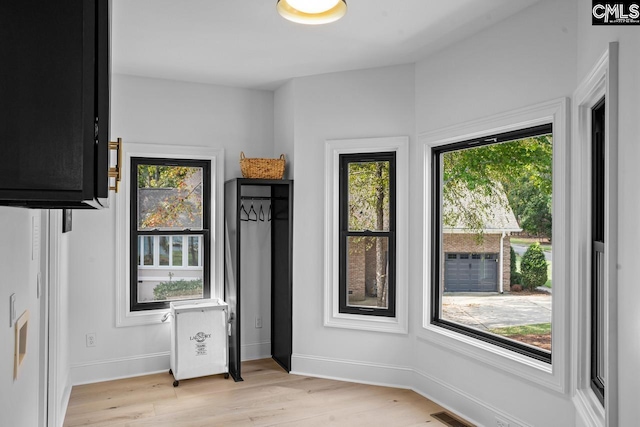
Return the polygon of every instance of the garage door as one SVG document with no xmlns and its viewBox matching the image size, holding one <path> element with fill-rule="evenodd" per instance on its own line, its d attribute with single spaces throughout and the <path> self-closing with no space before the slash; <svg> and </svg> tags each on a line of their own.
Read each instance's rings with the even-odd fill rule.
<svg viewBox="0 0 640 427">
<path fill-rule="evenodd" d="M 492 253 L 445 253 L 445 260 L 444 274 L 445 280 L 444 292 L 494 292 L 498 290 L 497 270 L 498 264 L 498 254 Z"/>
</svg>

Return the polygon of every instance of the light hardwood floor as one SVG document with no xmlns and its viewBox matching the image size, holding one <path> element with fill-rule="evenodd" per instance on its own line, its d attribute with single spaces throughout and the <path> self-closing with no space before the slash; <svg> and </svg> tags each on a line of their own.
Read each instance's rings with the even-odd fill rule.
<svg viewBox="0 0 640 427">
<path fill-rule="evenodd" d="M 359 384 L 288 374 L 270 359 L 243 362 L 243 382 L 235 382 L 220 375 L 180 381 L 179 387 L 172 387 L 173 377 L 167 373 L 73 387 L 69 403 L 64 426 L 151 426 L 155 427 L 170 426 L 346 426 L 447 426 L 430 415 L 444 410 L 438 405 L 410 390 Z"/>
</svg>

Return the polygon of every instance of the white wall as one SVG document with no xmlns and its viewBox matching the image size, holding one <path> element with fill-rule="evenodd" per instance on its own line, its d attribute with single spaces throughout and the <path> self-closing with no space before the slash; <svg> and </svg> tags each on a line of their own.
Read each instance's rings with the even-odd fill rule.
<svg viewBox="0 0 640 427">
<path fill-rule="evenodd" d="M 295 123 L 296 111 L 294 103 L 294 81 L 289 81 L 283 85 L 275 92 L 274 97 L 274 157 L 284 153 L 286 157 L 285 179 L 292 179 L 294 175 L 294 162 L 295 158 L 294 143 Z"/>
<path fill-rule="evenodd" d="M 0 271 L 2 275 L 0 282 L 0 340 L 0 410 L 2 425 L 22 427 L 38 426 L 39 394 L 40 381 L 39 374 L 39 365 L 40 301 L 37 297 L 36 282 L 39 259 L 36 253 L 36 259 L 32 261 L 32 221 L 36 221 L 39 227 L 40 212 L 25 209 L 0 207 L 0 234 L 4 243 L 0 246 Z M 27 353 L 17 380 L 13 380 L 14 368 L 14 327 L 9 327 L 9 297 L 15 293 L 16 297 L 16 321 L 25 310 L 29 310 L 30 316 L 28 327 Z"/>
<path fill-rule="evenodd" d="M 640 234 L 638 226 L 638 212 L 640 212 L 640 197 L 637 184 L 640 180 L 640 171 L 637 164 L 640 157 L 640 75 L 640 32 L 638 26 L 591 26 L 591 1 L 579 0 L 578 19 L 578 63 L 577 78 L 582 80 L 605 51 L 609 42 L 619 41 L 619 111 L 618 196 L 619 200 L 618 207 L 618 360 L 619 426 L 637 425 L 640 415 L 637 392 L 640 388 L 640 377 L 637 366 L 640 355 L 640 312 L 638 305 L 640 298 L 640 287 L 637 286 L 638 274 L 635 269 L 637 244 Z"/>
<path fill-rule="evenodd" d="M 471 38 L 446 49 L 419 62 L 416 66 L 416 125 L 418 134 L 559 98 L 571 95 L 576 86 L 576 55 L 577 37 L 575 11 L 576 3 L 569 1 L 560 2 L 544 0 Z M 573 425 L 574 411 L 569 397 L 539 386 L 473 359 L 420 339 L 415 342 L 414 364 L 421 375 L 417 377 L 416 388 L 483 425 L 495 425 L 494 412 L 505 414 L 510 418 L 531 425 Z M 422 306 L 421 242 L 417 238 L 412 241 L 410 252 L 414 254 L 411 264 L 413 325 L 421 324 Z M 421 147 L 416 147 L 411 181 L 416 184 L 415 193 L 423 194 L 420 172 L 422 168 Z M 421 222 L 422 198 L 416 197 L 412 207 L 413 219 L 411 228 L 416 236 L 421 236 L 423 228 Z"/>
<path fill-rule="evenodd" d="M 225 179 L 241 176 L 238 162 L 240 151 L 251 157 L 271 157 L 273 152 L 273 92 L 241 89 L 118 75 L 114 75 L 112 85 L 111 112 L 111 138 L 123 137 L 124 145 L 128 142 L 181 145 L 198 145 L 225 149 Z M 100 211 L 74 211 L 73 231 L 70 235 L 70 255 L 73 262 L 70 268 L 70 338 L 72 377 L 74 383 L 91 382 L 114 377 L 137 375 L 169 368 L 169 324 L 115 328 L 115 219 L 117 196 L 111 196 L 112 208 Z M 97 347 L 86 348 L 85 335 L 90 332 L 97 333 Z"/>
<path fill-rule="evenodd" d="M 270 201 L 244 201 L 245 209 L 249 212 L 252 205 L 258 215 L 262 206 L 265 221 L 240 221 L 241 248 L 240 271 L 241 284 L 241 360 L 248 360 L 271 358 L 271 222 L 267 221 Z M 265 188 L 245 187 L 243 193 L 252 196 L 270 196 L 264 192 Z M 261 318 L 261 328 L 256 326 L 256 318 Z"/>
<path fill-rule="evenodd" d="M 324 160 L 325 140 L 391 136 L 414 136 L 414 73 L 412 64 L 385 68 L 322 75 L 295 79 L 292 86 L 280 90 L 293 91 L 291 102 L 295 105 L 294 145 L 295 161 L 293 264 L 293 354 L 292 367 L 294 371 L 371 381 L 394 382 L 394 370 L 371 370 L 371 364 L 394 367 L 405 366 L 409 361 L 409 336 L 329 328 L 323 327 L 324 263 Z M 282 97 L 276 93 L 276 110 Z M 380 374 L 384 371 L 392 375 Z"/>
</svg>

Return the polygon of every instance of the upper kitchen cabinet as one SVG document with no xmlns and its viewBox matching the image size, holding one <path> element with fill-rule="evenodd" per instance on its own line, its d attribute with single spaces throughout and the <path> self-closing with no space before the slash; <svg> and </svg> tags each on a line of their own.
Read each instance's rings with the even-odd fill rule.
<svg viewBox="0 0 640 427">
<path fill-rule="evenodd" d="M 109 13 L 109 0 L 75 0 L 53 1 L 23 0 L 2 0 L 0 7 L 0 205 L 46 208 L 98 208 L 106 206 L 108 201 L 109 135 Z"/>
</svg>

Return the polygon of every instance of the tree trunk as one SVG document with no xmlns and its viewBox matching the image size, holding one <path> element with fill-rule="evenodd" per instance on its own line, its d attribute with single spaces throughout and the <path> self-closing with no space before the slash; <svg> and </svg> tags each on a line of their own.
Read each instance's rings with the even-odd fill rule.
<svg viewBox="0 0 640 427">
<path fill-rule="evenodd" d="M 377 307 L 387 307 L 387 284 L 385 254 L 383 242 L 383 238 L 376 238 L 376 273 L 377 295 Z M 376 166 L 376 180 L 377 184 L 376 191 L 376 230 L 384 230 L 384 206 L 385 188 L 383 180 L 383 163 L 379 162 Z"/>
</svg>

